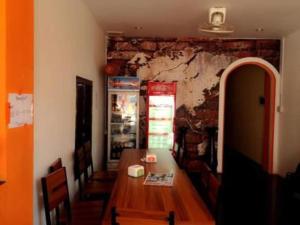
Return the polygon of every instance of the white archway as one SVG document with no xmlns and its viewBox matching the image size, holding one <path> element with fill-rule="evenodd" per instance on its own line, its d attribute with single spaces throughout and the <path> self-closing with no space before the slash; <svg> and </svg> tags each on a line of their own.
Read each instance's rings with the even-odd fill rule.
<svg viewBox="0 0 300 225">
<path fill-rule="evenodd" d="M 217 152 L 218 164 L 217 171 L 221 173 L 223 170 L 223 155 L 224 149 L 223 151 L 224 139 L 224 124 L 225 102 L 225 95 L 226 83 L 227 79 L 231 72 L 240 67 L 244 65 L 256 65 L 260 67 L 265 70 L 268 74 L 274 78 L 275 84 L 275 89 L 274 122 L 274 127 L 273 150 L 273 159 L 272 172 L 277 174 L 278 170 L 277 166 L 278 164 L 278 122 L 279 114 L 278 110 L 280 105 L 280 76 L 278 72 L 274 66 L 265 60 L 260 58 L 252 57 L 248 57 L 237 60 L 228 66 L 222 74 L 220 82 L 219 99 L 219 105 L 218 128 L 218 148 Z"/>
</svg>

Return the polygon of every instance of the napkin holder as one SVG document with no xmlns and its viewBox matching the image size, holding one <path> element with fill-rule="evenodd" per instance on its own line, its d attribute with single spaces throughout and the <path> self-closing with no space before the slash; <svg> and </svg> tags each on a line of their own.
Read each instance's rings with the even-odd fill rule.
<svg viewBox="0 0 300 225">
<path fill-rule="evenodd" d="M 136 177 L 144 176 L 144 167 L 140 165 L 131 165 L 133 166 L 129 166 L 128 169 L 128 176 L 135 177 Z"/>
</svg>

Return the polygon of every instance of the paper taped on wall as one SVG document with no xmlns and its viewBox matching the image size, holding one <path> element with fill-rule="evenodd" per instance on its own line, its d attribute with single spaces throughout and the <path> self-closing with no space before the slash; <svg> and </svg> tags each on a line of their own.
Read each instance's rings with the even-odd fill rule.
<svg viewBox="0 0 300 225">
<path fill-rule="evenodd" d="M 10 115 L 9 128 L 15 128 L 20 127 L 25 125 L 29 125 L 33 123 L 33 98 L 32 94 L 20 94 L 10 93 L 8 97 L 8 99 L 10 107 Z"/>
</svg>

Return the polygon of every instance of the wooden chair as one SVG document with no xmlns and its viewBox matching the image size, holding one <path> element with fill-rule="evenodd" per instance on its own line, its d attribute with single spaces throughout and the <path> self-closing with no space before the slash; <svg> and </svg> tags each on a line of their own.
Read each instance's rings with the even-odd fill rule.
<svg viewBox="0 0 300 225">
<path fill-rule="evenodd" d="M 209 185 L 209 177 L 211 173 L 211 171 L 209 167 L 208 167 L 206 163 L 203 162 L 201 165 L 199 173 L 200 177 L 200 186 L 201 192 L 206 193 L 208 191 Z"/>
<path fill-rule="evenodd" d="M 104 182 L 114 182 L 117 176 L 117 172 L 113 171 L 94 171 L 92 156 L 92 153 L 91 142 L 89 141 L 84 144 L 84 148 L 86 160 L 86 170 L 87 170 L 86 174 L 88 175 L 88 179 L 90 180 Z M 91 172 L 90 176 L 89 174 L 89 169 Z"/>
<path fill-rule="evenodd" d="M 79 184 L 79 189 L 80 199 L 98 199 L 107 198 L 110 194 L 112 190 L 113 186 L 113 182 L 101 182 L 90 180 L 88 178 L 86 167 L 86 159 L 84 149 L 85 148 L 81 147 L 75 150 L 75 179 L 77 179 Z M 82 177 L 84 178 L 82 182 Z"/>
<path fill-rule="evenodd" d="M 213 173 L 210 173 L 208 179 L 208 195 L 209 205 L 214 215 L 216 214 L 217 210 L 218 198 L 220 186 L 220 183 L 217 178 Z"/>
<path fill-rule="evenodd" d="M 53 172 L 63 167 L 62 165 L 62 161 L 61 158 L 59 158 L 53 162 L 50 166 L 49 169 L 49 173 Z"/>
<path fill-rule="evenodd" d="M 92 225 L 99 224 L 102 218 L 103 210 L 103 203 L 99 201 L 85 202 L 80 202 L 75 204 L 71 207 L 70 203 L 69 194 L 66 171 L 65 167 L 62 167 L 51 173 L 41 179 L 42 183 L 43 196 L 45 209 L 46 223 L 48 225 L 88 225 Z M 52 214 L 55 210 L 55 217 L 52 216 Z"/>
<path fill-rule="evenodd" d="M 61 158 L 59 158 L 53 162 L 50 166 L 49 169 L 49 173 L 50 173 L 54 172 L 63 167 L 62 165 L 62 161 Z M 60 208 L 58 207 L 54 210 L 56 210 L 56 215 L 59 215 L 60 213 Z"/>
<path fill-rule="evenodd" d="M 178 132 L 178 134 L 176 138 L 177 148 L 175 153 L 175 159 L 179 167 L 182 168 L 184 167 L 184 161 L 186 157 L 185 141 L 185 137 L 187 130 L 186 128 L 181 128 Z"/>
<path fill-rule="evenodd" d="M 216 176 L 212 171 L 207 165 L 206 163 L 202 163 L 200 169 L 199 177 L 200 181 L 199 190 L 201 195 L 204 200 L 208 205 L 211 211 L 214 215 L 216 215 L 218 204 L 219 191 L 221 184 L 221 183 Z"/>
<path fill-rule="evenodd" d="M 117 211 L 116 207 L 112 207 L 111 212 L 111 225 L 141 225 L 139 224 L 148 225 L 175 225 L 175 214 L 172 210 L 168 215 L 166 213 L 162 212 L 145 211 L 141 211 L 126 209 L 118 209 Z"/>
<path fill-rule="evenodd" d="M 49 174 L 48 176 L 42 178 L 42 185 L 43 195 L 45 210 L 46 221 L 47 225 L 52 225 L 51 215 L 51 211 L 55 210 L 60 208 L 63 203 L 64 206 L 64 210 L 62 214 L 61 211 L 57 211 L 55 216 L 56 220 L 56 224 L 65 224 L 69 221 L 71 221 L 71 209 L 69 197 L 69 193 L 66 176 L 65 168 L 58 169 L 59 170 Z"/>
</svg>

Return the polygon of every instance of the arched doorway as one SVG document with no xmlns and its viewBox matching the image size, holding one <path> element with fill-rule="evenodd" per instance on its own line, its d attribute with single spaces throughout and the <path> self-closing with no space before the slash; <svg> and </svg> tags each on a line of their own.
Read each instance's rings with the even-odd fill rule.
<svg viewBox="0 0 300 225">
<path fill-rule="evenodd" d="M 264 128 L 265 129 L 264 133 L 265 137 L 264 144 L 263 167 L 269 173 L 277 173 L 277 152 L 278 146 L 277 142 L 278 128 L 278 114 L 277 110 L 279 107 L 280 85 L 280 78 L 279 74 L 273 65 L 264 60 L 260 58 L 249 57 L 247 58 L 239 59 L 230 65 L 223 73 L 221 77 L 220 85 L 219 108 L 219 123 L 218 146 L 218 172 L 223 172 L 224 146 L 224 135 L 225 113 L 225 109 L 226 83 L 229 77 L 234 70 L 243 66 L 248 65 L 255 65 L 265 70 L 266 74 L 266 84 L 268 84 L 264 87 L 268 90 L 265 103 L 266 105 L 265 123 Z"/>
</svg>

